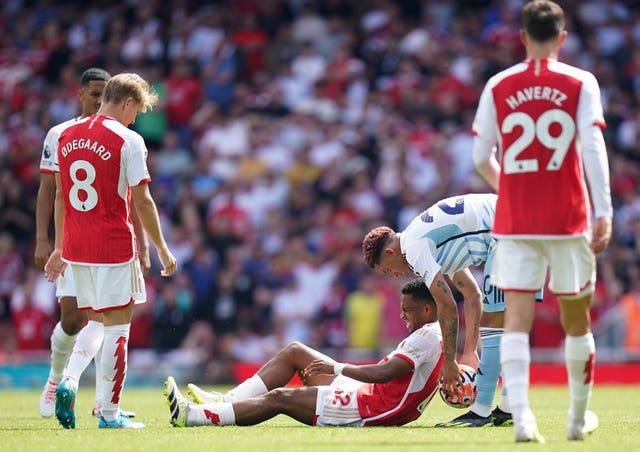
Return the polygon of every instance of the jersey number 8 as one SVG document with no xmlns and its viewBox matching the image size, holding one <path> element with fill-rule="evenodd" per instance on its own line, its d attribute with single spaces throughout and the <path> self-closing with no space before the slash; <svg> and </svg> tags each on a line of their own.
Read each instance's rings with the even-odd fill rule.
<svg viewBox="0 0 640 452">
<path fill-rule="evenodd" d="M 73 182 L 73 184 L 69 191 L 69 201 L 72 207 L 77 210 L 85 212 L 93 209 L 98 204 L 98 196 L 97 192 L 91 184 L 96 180 L 96 172 L 95 168 L 90 162 L 83 160 L 76 160 L 70 166 L 70 177 Z M 87 175 L 83 180 L 78 179 L 78 173 L 81 169 Z M 84 192 L 86 198 L 84 201 L 80 199 L 79 193 Z"/>
</svg>

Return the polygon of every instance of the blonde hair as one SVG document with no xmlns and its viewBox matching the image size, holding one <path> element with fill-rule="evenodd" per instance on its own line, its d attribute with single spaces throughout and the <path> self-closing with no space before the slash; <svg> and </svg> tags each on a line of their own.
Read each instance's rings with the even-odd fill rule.
<svg viewBox="0 0 640 452">
<path fill-rule="evenodd" d="M 130 97 L 137 103 L 143 104 L 143 109 L 141 113 L 152 110 L 154 105 L 158 103 L 158 95 L 150 84 L 136 73 L 121 73 L 112 77 L 105 86 L 103 94 L 103 102 L 117 104 L 125 100 Z"/>
</svg>

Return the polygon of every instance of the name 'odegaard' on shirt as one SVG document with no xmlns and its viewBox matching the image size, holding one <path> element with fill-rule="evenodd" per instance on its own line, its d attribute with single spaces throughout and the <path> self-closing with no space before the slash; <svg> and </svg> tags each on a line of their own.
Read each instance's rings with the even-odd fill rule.
<svg viewBox="0 0 640 452">
<path fill-rule="evenodd" d="M 505 100 L 509 107 L 514 110 L 520 105 L 525 102 L 535 100 L 547 100 L 555 104 L 559 107 L 561 107 L 563 102 L 568 98 L 567 94 L 555 88 L 544 86 L 534 86 L 519 90 L 513 95 L 507 96 Z"/>
<path fill-rule="evenodd" d="M 98 155 L 101 159 L 106 161 L 111 158 L 111 152 L 106 150 L 105 146 L 94 140 L 81 138 L 79 139 L 75 139 L 70 141 L 61 148 L 60 147 L 60 151 L 63 157 L 66 157 L 71 151 L 79 149 L 84 149 L 89 150 L 93 152 Z"/>
</svg>

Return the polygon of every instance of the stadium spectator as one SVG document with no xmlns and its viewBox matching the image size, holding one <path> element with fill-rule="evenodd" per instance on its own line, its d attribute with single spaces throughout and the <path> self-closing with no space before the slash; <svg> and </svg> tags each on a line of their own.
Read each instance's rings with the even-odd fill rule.
<svg viewBox="0 0 640 452">
<path fill-rule="evenodd" d="M 186 337 L 192 324 L 193 318 L 193 305 L 192 292 L 188 286 L 188 279 L 185 273 L 181 273 L 170 279 L 162 282 L 153 305 L 153 322 L 152 343 L 154 350 L 160 353 L 166 353 L 178 347 Z"/>
<path fill-rule="evenodd" d="M 382 345 L 381 340 L 385 299 L 379 291 L 376 277 L 371 274 L 360 279 L 358 289 L 348 294 L 345 300 L 345 316 L 347 324 L 348 340 L 348 346 L 361 356 L 367 356 L 376 355 Z"/>
</svg>

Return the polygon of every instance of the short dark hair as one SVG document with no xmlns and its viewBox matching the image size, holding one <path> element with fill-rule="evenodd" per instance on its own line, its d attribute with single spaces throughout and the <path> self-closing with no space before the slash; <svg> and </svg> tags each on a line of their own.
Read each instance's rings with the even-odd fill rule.
<svg viewBox="0 0 640 452">
<path fill-rule="evenodd" d="M 557 3 L 549 0 L 535 0 L 528 3 L 523 7 L 521 19 L 522 26 L 531 39 L 537 42 L 545 42 L 558 37 L 564 29 L 565 25 L 565 18 L 563 10 Z"/>
<path fill-rule="evenodd" d="M 108 82 L 112 75 L 105 70 L 98 68 L 90 68 L 85 70 L 81 76 L 80 82 L 82 86 L 86 86 L 92 81 L 101 81 Z"/>
<path fill-rule="evenodd" d="M 370 231 L 365 237 L 362 244 L 364 262 L 371 268 L 374 268 L 380 262 L 380 258 L 382 251 L 392 236 L 395 232 L 390 228 L 386 226 L 380 226 Z"/>
<path fill-rule="evenodd" d="M 401 294 L 410 296 L 417 301 L 421 301 L 434 306 L 437 305 L 431 293 L 427 287 L 424 281 L 420 279 L 415 279 L 410 281 L 403 286 L 401 290 Z"/>
</svg>

